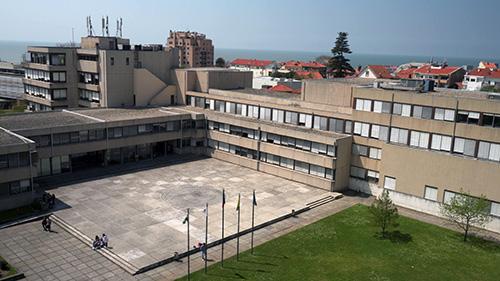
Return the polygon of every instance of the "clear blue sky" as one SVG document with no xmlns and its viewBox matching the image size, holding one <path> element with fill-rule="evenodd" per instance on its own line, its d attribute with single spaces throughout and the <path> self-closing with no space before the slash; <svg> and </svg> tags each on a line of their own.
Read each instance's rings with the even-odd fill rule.
<svg viewBox="0 0 500 281">
<path fill-rule="evenodd" d="M 280 50 L 329 51 L 338 31 L 350 32 L 350 42 L 354 52 L 374 54 L 399 54 L 432 56 L 483 57 L 500 58 L 500 0 L 494 0 L 276 0 L 171 0 L 133 0 L 109 1 L 102 0 L 66 1 L 44 0 L 11 0 L 1 2 L 0 16 L 2 23 L 0 30 L 0 40 L 33 41 L 51 42 L 70 41 L 72 26 L 75 30 L 75 39 L 86 34 L 85 17 L 91 15 L 94 21 L 94 28 L 100 35 L 100 16 L 109 15 L 111 32 L 115 30 L 115 19 L 121 16 L 124 21 L 124 36 L 130 38 L 135 43 L 165 43 L 169 29 L 200 31 L 214 40 L 215 47 L 226 48 Z"/>
</svg>

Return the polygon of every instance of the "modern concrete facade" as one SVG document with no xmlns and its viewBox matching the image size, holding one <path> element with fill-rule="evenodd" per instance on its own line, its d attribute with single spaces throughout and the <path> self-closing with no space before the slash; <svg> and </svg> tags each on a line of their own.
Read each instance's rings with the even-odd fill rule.
<svg viewBox="0 0 500 281">
<path fill-rule="evenodd" d="M 160 45 L 141 45 L 131 46 L 128 38 L 90 36 L 81 38 L 80 47 L 28 47 L 30 61 L 26 66 L 26 70 L 24 82 L 25 92 L 24 98 L 28 101 L 28 110 L 39 111 L 65 108 L 86 107 L 90 108 L 99 107 L 113 107 L 159 105 L 167 105 L 175 103 L 174 96 L 174 87 L 170 75 L 172 69 L 179 67 L 177 49 L 165 49 Z"/>
<path fill-rule="evenodd" d="M 205 34 L 187 31 L 170 31 L 169 37 L 167 41 L 167 47 L 179 49 L 179 57 L 180 65 L 184 67 L 209 67 L 213 66 L 214 60 L 214 47 L 211 39 L 208 39 Z"/>
<path fill-rule="evenodd" d="M 79 169 L 83 166 L 109 165 L 144 159 L 169 152 L 192 152 L 206 155 L 330 191 L 352 189 L 377 196 L 384 189 L 389 190 L 394 201 L 400 205 L 439 216 L 439 205 L 465 190 L 474 196 L 485 195 L 491 203 L 490 211 L 493 219 L 486 228 L 500 232 L 500 193 L 498 187 L 500 179 L 500 102 L 495 94 L 444 89 L 424 93 L 395 80 L 374 82 L 362 79 L 303 81 L 301 95 L 252 89 L 252 73 L 218 68 L 175 69 L 171 74 L 177 86 L 175 93 L 180 106 L 137 109 L 87 109 L 55 112 L 11 115 L 0 117 L 0 127 L 33 140 L 37 145 L 38 171 L 35 178 L 61 172 Z M 172 121 L 178 125 L 168 125 Z"/>
</svg>

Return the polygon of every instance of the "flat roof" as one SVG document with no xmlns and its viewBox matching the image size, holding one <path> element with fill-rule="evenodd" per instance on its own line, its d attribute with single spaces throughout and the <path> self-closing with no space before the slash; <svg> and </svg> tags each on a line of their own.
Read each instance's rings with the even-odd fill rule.
<svg viewBox="0 0 500 281">
<path fill-rule="evenodd" d="M 149 118 L 162 117 L 176 115 L 180 115 L 180 113 L 170 112 L 172 111 L 163 110 L 159 106 L 154 108 L 111 108 L 89 109 L 70 109 L 70 111 L 86 116 L 99 119 L 105 121 L 118 121 L 131 120 L 143 118 Z"/>
<path fill-rule="evenodd" d="M 279 92 L 271 91 L 266 89 L 262 89 L 244 88 L 246 89 L 225 90 L 221 90 L 224 91 L 229 91 L 242 93 L 247 94 L 262 96 L 274 98 L 288 99 L 295 100 L 300 100 L 301 98 L 301 94 L 297 94 L 284 92 Z"/>
<path fill-rule="evenodd" d="M 64 126 L 77 125 L 84 124 L 95 123 L 98 122 L 89 118 L 63 111 L 49 111 L 47 112 L 29 112 L 23 113 L 7 114 L 0 116 L 0 126 L 11 131 L 50 128 Z"/>
</svg>

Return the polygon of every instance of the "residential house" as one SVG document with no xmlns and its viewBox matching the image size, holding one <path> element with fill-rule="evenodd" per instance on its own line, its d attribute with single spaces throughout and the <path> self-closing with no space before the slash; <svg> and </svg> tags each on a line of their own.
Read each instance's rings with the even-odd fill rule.
<svg viewBox="0 0 500 281">
<path fill-rule="evenodd" d="M 477 91 L 481 89 L 486 86 L 491 86 L 500 88 L 500 69 L 478 68 L 471 71 L 465 75 L 464 82 L 463 80 L 464 89 L 471 91 Z"/>
<path fill-rule="evenodd" d="M 247 59 L 237 58 L 230 63 L 230 69 L 237 69 L 243 71 L 252 71 L 254 78 L 258 77 L 269 76 L 277 70 L 278 66 L 275 61 L 267 60 Z"/>
<path fill-rule="evenodd" d="M 383 79 L 390 79 L 394 78 L 394 74 L 393 74 L 396 67 L 392 66 L 378 65 L 369 65 L 362 69 L 359 75 L 357 76 L 360 78 Z"/>
<path fill-rule="evenodd" d="M 426 64 L 416 69 L 414 73 L 415 78 L 420 79 L 429 79 L 434 80 L 437 87 L 452 88 L 458 88 L 458 83 L 462 82 L 466 72 L 463 68 L 455 66 L 440 65 L 436 65 Z"/>
</svg>

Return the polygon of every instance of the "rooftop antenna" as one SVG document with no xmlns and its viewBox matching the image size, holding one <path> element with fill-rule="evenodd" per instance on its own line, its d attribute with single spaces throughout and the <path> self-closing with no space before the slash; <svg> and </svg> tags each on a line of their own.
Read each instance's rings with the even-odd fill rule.
<svg viewBox="0 0 500 281">
<path fill-rule="evenodd" d="M 108 16 L 106 16 L 106 29 L 105 27 L 106 31 L 106 36 L 109 37 L 109 23 Z"/>
<path fill-rule="evenodd" d="M 102 23 L 101 21 L 102 27 L 102 35 L 104 38 L 105 34 L 105 19 L 106 18 L 102 17 Z"/>
<path fill-rule="evenodd" d="M 91 16 L 88 16 L 88 25 L 89 31 L 88 33 L 92 38 L 93 34 L 93 28 L 91 18 Z"/>
<path fill-rule="evenodd" d="M 122 37 L 123 26 L 123 22 L 121 16 L 120 18 L 120 22 L 119 27 L 120 25 L 119 31 L 120 29 L 119 36 Z"/>
<path fill-rule="evenodd" d="M 119 21 L 117 18 L 116 23 L 116 37 L 119 37 Z"/>
<path fill-rule="evenodd" d="M 74 35 L 74 29 L 72 26 L 72 37 L 71 46 L 74 47 L 75 46 Z"/>
</svg>

